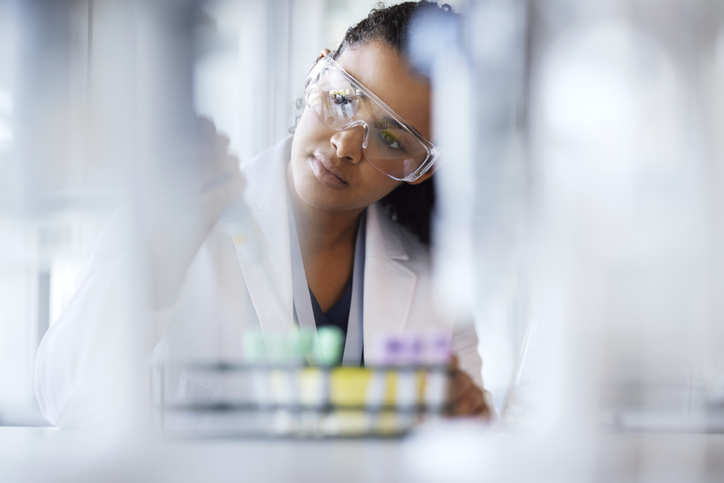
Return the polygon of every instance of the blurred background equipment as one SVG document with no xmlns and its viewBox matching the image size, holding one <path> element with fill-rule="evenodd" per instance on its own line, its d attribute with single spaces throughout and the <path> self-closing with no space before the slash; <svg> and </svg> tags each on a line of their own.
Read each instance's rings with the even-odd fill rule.
<svg viewBox="0 0 724 483">
<path fill-rule="evenodd" d="M 695 481 L 720 481 L 724 471 L 724 296 L 724 209 L 724 144 L 724 5 L 714 0 L 471 0 L 451 2 L 464 16 L 461 25 L 418 21 L 421 42 L 410 45 L 415 64 L 428 72 L 435 89 L 434 138 L 446 158 L 436 175 L 438 192 L 433 255 L 443 308 L 469 311 L 479 335 L 484 381 L 494 398 L 502 432 L 470 422 L 437 422 L 396 443 L 327 448 L 275 446 L 301 473 L 253 465 L 263 450 L 252 444 L 225 447 L 175 446 L 173 451 L 151 437 L 142 446 L 135 435 L 104 454 L 93 438 L 62 432 L 26 432 L 22 439 L 0 427 L 0 448 L 16 463 L 0 471 L 33 472 L 37 480 L 77 481 L 74 462 L 93 456 L 99 463 L 87 473 L 99 481 L 112 469 L 132 468 L 141 475 L 164 469 L 201 482 L 191 463 L 217 462 L 217 480 L 242 468 L 265 480 L 323 476 L 313 468 L 329 465 L 334 475 L 356 481 Z M 218 0 L 214 1 L 0 0 L 0 426 L 44 425 L 33 392 L 33 364 L 39 342 L 69 302 L 100 231 L 121 200 L 130 200 L 134 230 L 125 242 L 135 250 L 121 294 L 124 354 L 116 369 L 125 383 L 109 394 L 127 436 L 142 423 L 147 386 L 129 375 L 144 362 L 149 338 L 141 315 L 154 271 L 143 242 L 148 236 L 147 206 L 175 206 L 182 188 L 174 172 L 195 169 L 184 148 L 196 113 L 211 117 L 243 162 L 288 134 L 295 124 L 303 80 L 323 47 L 336 48 L 348 27 L 364 17 L 375 2 L 344 0 Z M 187 463 L 163 467 L 164 451 L 184 453 Z M 37 444 L 51 433 L 53 443 Z"/>
<path fill-rule="evenodd" d="M 287 135 L 301 112 L 295 107 L 308 71 L 324 46 L 338 46 L 347 26 L 365 16 L 374 3 L 315 0 L 245 1 L 122 2 L 111 0 L 64 0 L 57 2 L 2 0 L 0 4 L 0 226 L 0 320 L 2 324 L 0 379 L 6 382 L 0 394 L 0 424 L 46 424 L 38 412 L 33 389 L 33 370 L 36 349 L 45 332 L 62 313 L 75 292 L 77 276 L 81 273 L 106 222 L 123 199 L 138 209 L 134 216 L 142 224 L 148 204 L 173 205 L 179 194 L 169 170 L 194 168 L 183 163 L 183 140 L 187 139 L 194 113 L 212 118 L 218 129 L 230 138 L 231 148 L 244 162 Z M 127 286 L 128 292 L 117 297 L 133 300 L 124 316 L 129 321 L 146 296 L 143 280 L 147 267 L 140 252 Z M 144 233 L 136 232 L 133 239 L 144 240 Z M 259 97 L 273 100 L 259 104 Z"/>
</svg>

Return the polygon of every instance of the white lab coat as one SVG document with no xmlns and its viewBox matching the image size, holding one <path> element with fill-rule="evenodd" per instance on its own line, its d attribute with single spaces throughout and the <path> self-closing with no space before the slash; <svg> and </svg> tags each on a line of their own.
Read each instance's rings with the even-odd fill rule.
<svg viewBox="0 0 724 483">
<path fill-rule="evenodd" d="M 196 358 L 237 359 L 241 356 L 241 338 L 245 327 L 260 326 L 265 335 L 292 323 L 292 279 L 286 184 L 286 167 L 290 153 L 291 137 L 244 164 L 243 171 L 247 181 L 245 199 L 259 224 L 271 276 L 280 297 L 273 297 L 265 287 L 268 277 L 257 264 L 240 265 L 231 238 L 221 224 L 216 225 L 189 266 L 183 286 L 173 306 L 153 313 L 150 318 L 155 346 L 152 361 Z M 76 294 L 66 311 L 45 336 L 38 351 L 36 369 L 36 391 L 42 412 L 51 423 L 63 426 L 73 426 L 92 422 L 88 415 L 102 412 L 101 405 L 109 404 L 116 374 L 110 362 L 122 330 L 124 306 L 112 293 L 119 288 L 117 278 L 127 262 L 122 252 L 103 249 L 104 239 L 115 239 L 119 230 L 112 220 L 107 226 Z M 389 218 L 379 205 L 369 206 L 366 224 L 366 255 L 364 276 L 363 335 L 365 348 L 371 347 L 376 335 L 383 332 L 400 334 L 436 328 L 448 331 L 452 337 L 452 348 L 462 368 L 481 386 L 481 360 L 478 354 L 474 325 L 457 323 L 454 314 L 441 313 L 435 306 L 428 251 L 413 235 Z M 182 373 L 176 391 L 190 393 L 197 391 L 212 394 L 220 390 L 216 382 Z M 282 304 L 286 317 L 280 321 L 275 305 Z M 176 347 L 183 347 L 183 353 L 174 352 Z"/>
</svg>

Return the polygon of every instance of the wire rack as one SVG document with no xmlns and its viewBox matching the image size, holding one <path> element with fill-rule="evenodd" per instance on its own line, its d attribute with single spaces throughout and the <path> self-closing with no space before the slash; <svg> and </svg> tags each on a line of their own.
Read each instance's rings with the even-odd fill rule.
<svg viewBox="0 0 724 483">
<path fill-rule="evenodd" d="M 259 365 L 231 362 L 196 363 L 189 364 L 165 364 L 154 367 L 151 375 L 153 416 L 156 424 L 163 433 L 176 436 L 201 437 L 300 438 L 401 438 L 422 421 L 441 417 L 452 409 L 447 397 L 450 368 L 445 365 L 419 365 L 366 367 L 286 365 Z"/>
</svg>

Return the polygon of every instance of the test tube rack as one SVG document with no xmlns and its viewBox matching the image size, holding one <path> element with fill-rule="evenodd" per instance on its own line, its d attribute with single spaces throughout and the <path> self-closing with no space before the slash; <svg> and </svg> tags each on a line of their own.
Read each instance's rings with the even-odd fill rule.
<svg viewBox="0 0 724 483">
<path fill-rule="evenodd" d="M 395 438 L 403 436 L 422 421 L 441 417 L 452 410 L 447 396 L 450 367 L 442 364 L 433 365 L 371 366 L 366 367 L 251 364 L 243 362 L 198 362 L 181 364 L 168 363 L 154 367 L 151 374 L 153 416 L 157 427 L 167 435 L 197 437 L 306 438 Z"/>
</svg>

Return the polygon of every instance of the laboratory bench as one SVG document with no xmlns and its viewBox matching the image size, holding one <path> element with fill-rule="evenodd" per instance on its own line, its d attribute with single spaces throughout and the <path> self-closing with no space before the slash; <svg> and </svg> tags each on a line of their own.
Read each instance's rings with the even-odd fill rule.
<svg viewBox="0 0 724 483">
<path fill-rule="evenodd" d="M 472 422 L 458 422 L 435 428 L 426 428 L 400 439 L 171 439 L 152 432 L 133 436 L 98 431 L 32 427 L 0 427 L 0 483 L 29 482 L 215 482 L 395 482 L 542 481 L 645 482 L 724 482 L 724 434 L 630 433 L 602 432 L 581 441 L 544 435 L 525 438 L 501 431 L 491 432 Z"/>
</svg>

